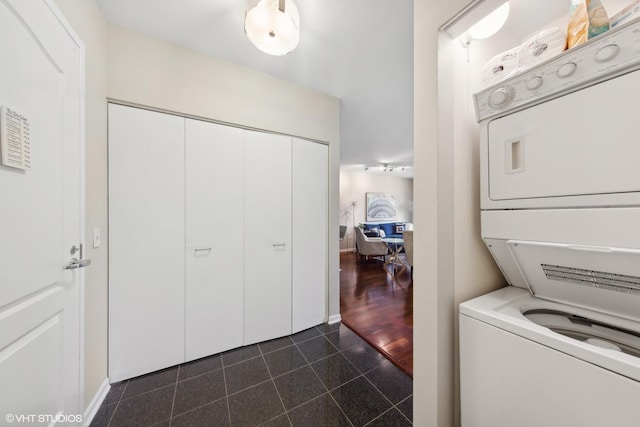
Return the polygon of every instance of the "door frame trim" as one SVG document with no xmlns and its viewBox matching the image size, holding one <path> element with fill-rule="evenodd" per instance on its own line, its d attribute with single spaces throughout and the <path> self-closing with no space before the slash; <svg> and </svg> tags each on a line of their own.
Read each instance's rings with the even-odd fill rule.
<svg viewBox="0 0 640 427">
<path fill-rule="evenodd" d="M 68 34 L 72 41 L 78 46 L 79 52 L 79 86 L 78 91 L 80 98 L 79 125 L 79 165 L 80 219 L 80 243 L 85 244 L 86 208 L 86 128 L 85 124 L 86 114 L 86 55 L 84 43 L 74 30 L 69 22 L 53 0 L 42 0 Z M 79 303 L 79 371 L 78 397 L 79 411 L 84 413 L 85 409 L 85 269 L 78 269 Z"/>
</svg>

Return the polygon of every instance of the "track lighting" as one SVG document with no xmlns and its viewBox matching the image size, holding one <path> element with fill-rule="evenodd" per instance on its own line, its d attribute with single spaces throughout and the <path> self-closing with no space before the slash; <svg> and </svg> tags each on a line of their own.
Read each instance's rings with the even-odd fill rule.
<svg viewBox="0 0 640 427">
<path fill-rule="evenodd" d="M 375 170 L 379 170 L 385 172 L 392 172 L 395 170 L 405 171 L 405 168 L 410 167 L 410 165 L 395 164 L 385 163 L 381 163 L 377 164 L 373 164 L 365 165 L 364 168 L 365 171 L 369 171 L 370 169 Z"/>
</svg>

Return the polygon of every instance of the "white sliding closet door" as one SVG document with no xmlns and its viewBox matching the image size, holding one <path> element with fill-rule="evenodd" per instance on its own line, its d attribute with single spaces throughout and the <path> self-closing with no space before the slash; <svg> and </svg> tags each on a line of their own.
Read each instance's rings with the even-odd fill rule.
<svg viewBox="0 0 640 427">
<path fill-rule="evenodd" d="M 327 313 L 328 211 L 328 146 L 294 138 L 292 147 L 293 157 L 293 189 L 292 193 L 293 211 L 293 234 L 292 305 L 292 332 L 298 332 L 326 321 Z"/>
<path fill-rule="evenodd" d="M 180 363 L 184 361 L 184 287 L 185 220 L 184 119 L 166 114 L 109 104 L 109 265 L 109 378 L 113 382 L 143 374 Z"/>
<path fill-rule="evenodd" d="M 243 206 L 244 202 L 243 189 L 243 130 L 201 121 L 186 120 L 186 360 L 191 360 L 220 352 L 243 345 L 243 273 L 244 257 Z"/>
<path fill-rule="evenodd" d="M 245 136 L 245 303 L 244 331 L 245 345 L 290 334 L 291 330 L 291 150 L 291 138 L 286 136 L 246 131 Z"/>
</svg>

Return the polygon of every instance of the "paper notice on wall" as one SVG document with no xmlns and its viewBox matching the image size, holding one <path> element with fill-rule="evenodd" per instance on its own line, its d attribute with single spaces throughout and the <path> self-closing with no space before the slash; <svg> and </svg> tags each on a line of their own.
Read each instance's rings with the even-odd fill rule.
<svg viewBox="0 0 640 427">
<path fill-rule="evenodd" d="M 14 168 L 27 170 L 31 168 L 30 136 L 29 123 L 27 118 L 14 109 L 4 106 L 0 106 L 0 147 L 2 164 Z"/>
</svg>

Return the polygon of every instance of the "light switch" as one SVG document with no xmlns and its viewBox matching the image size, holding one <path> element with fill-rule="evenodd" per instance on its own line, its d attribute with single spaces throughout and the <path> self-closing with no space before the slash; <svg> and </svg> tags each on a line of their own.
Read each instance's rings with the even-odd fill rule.
<svg viewBox="0 0 640 427">
<path fill-rule="evenodd" d="M 99 248 L 101 244 L 100 229 L 98 228 L 94 228 L 93 231 L 93 248 Z"/>
</svg>

